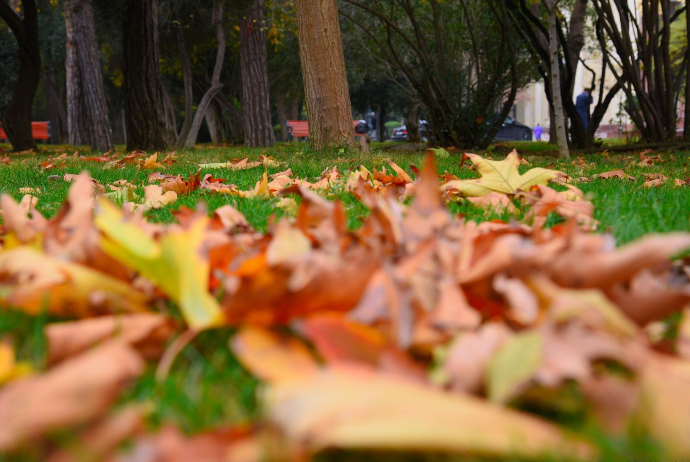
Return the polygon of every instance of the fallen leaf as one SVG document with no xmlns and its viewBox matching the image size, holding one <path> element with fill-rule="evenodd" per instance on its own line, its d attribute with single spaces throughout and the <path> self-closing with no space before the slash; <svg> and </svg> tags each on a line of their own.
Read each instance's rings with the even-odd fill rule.
<svg viewBox="0 0 690 462">
<path fill-rule="evenodd" d="M 332 368 L 307 376 L 300 380 L 279 381 L 272 386 L 267 396 L 267 408 L 270 416 L 289 437 L 304 444 L 313 451 L 329 448 L 410 451 L 424 451 L 504 457 L 535 457 L 560 454 L 590 460 L 594 455 L 593 449 L 586 444 L 568 437 L 555 426 L 527 415 L 498 407 L 468 396 L 450 394 L 430 387 L 394 377 L 374 373 L 366 368 Z"/>
<path fill-rule="evenodd" d="M 311 374 L 318 369 L 318 365 L 305 345 L 296 339 L 261 328 L 248 326 L 243 328 L 231 339 L 231 348 L 242 364 L 246 368 L 262 380 L 270 382 L 288 380 Z"/>
<path fill-rule="evenodd" d="M 536 184 L 545 184 L 549 181 L 567 177 L 564 173 L 558 171 L 540 168 L 529 169 L 523 176 L 518 172 L 519 159 L 518 152 L 514 151 L 502 161 L 493 161 L 487 160 L 475 154 L 467 154 L 481 176 L 481 179 L 450 181 L 442 186 L 442 190 L 458 194 L 464 197 L 471 196 L 485 196 L 492 192 L 508 194 L 515 194 L 520 191 L 525 191 Z"/>
<path fill-rule="evenodd" d="M 0 451 L 8 451 L 29 443 L 35 444 L 36 440 L 49 432 L 88 422 L 104 414 L 126 384 L 143 372 L 144 364 L 139 355 L 127 345 L 120 343 L 109 343 L 63 363 L 43 374 L 14 381 L 0 390 Z"/>
<path fill-rule="evenodd" d="M 149 313 L 140 314 L 103 316 L 91 319 L 68 322 L 50 323 L 45 329 L 45 333 L 48 344 L 48 364 L 54 364 L 67 358 L 75 356 L 96 345 L 112 339 L 116 339 L 135 348 L 144 356 L 148 358 L 156 358 L 161 354 L 165 345 L 173 330 L 170 320 L 165 315 Z"/>
<path fill-rule="evenodd" d="M 171 230 L 156 242 L 133 223 L 125 221 L 121 211 L 108 201 L 101 200 L 95 221 L 97 226 L 105 235 L 101 246 L 107 254 L 131 268 L 150 280 L 178 304 L 187 323 L 193 329 L 204 329 L 219 325 L 223 322 L 223 316 L 216 300 L 208 291 L 210 266 L 208 261 L 201 252 L 204 236 L 208 223 L 208 218 L 199 218 L 188 229 Z"/>
</svg>

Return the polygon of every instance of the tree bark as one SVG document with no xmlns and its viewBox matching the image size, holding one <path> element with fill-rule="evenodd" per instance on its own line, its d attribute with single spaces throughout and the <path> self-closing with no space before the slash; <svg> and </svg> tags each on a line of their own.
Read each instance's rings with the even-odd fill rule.
<svg viewBox="0 0 690 462">
<path fill-rule="evenodd" d="M 287 139 L 287 129 L 286 125 L 287 119 L 287 109 L 285 101 L 285 97 L 283 94 L 279 94 L 275 97 L 276 101 L 278 120 L 280 127 L 281 138 L 280 141 L 285 142 Z"/>
<path fill-rule="evenodd" d="M 224 0 L 214 0 L 213 15 L 213 23 L 216 27 L 217 41 L 217 51 L 216 60 L 212 77 L 211 86 L 206 92 L 198 106 L 193 119 L 189 134 L 185 143 L 186 148 L 192 148 L 196 142 L 203 118 L 207 110 L 209 105 L 219 91 L 222 89 L 223 85 L 220 81 L 220 76 L 222 69 L 226 46 L 225 39 L 225 32 L 222 23 L 223 8 Z"/>
<path fill-rule="evenodd" d="M 61 144 L 66 140 L 67 130 L 67 116 L 65 106 L 63 100 L 64 94 L 59 92 L 56 85 L 55 69 L 52 60 L 47 60 L 45 66 L 44 85 L 44 89 L 46 96 L 48 118 L 50 125 L 50 142 L 54 144 Z"/>
<path fill-rule="evenodd" d="M 690 140 L 690 6 L 688 1 L 686 0 L 686 9 L 685 13 L 686 21 L 686 60 L 685 91 L 684 125 L 684 139 Z"/>
<path fill-rule="evenodd" d="M 193 113 L 193 98 L 192 75 L 190 58 L 186 48 L 183 30 L 178 17 L 178 24 L 176 30 L 176 34 L 178 49 L 180 56 L 183 78 L 185 109 L 184 120 L 177 139 L 177 146 L 181 148 L 185 144 L 191 128 Z"/>
<path fill-rule="evenodd" d="M 290 102 L 289 113 L 289 119 L 292 120 L 300 120 L 301 116 L 300 110 L 301 106 L 302 99 L 300 98 L 295 98 Z"/>
<path fill-rule="evenodd" d="M 419 125 L 418 121 L 419 117 L 419 103 L 415 101 L 411 101 L 407 116 L 406 125 L 406 129 L 408 137 L 407 140 L 412 143 L 417 143 L 421 142 L 421 135 L 419 129 Z"/>
<path fill-rule="evenodd" d="M 127 146 L 128 150 L 166 150 L 173 139 L 166 120 L 163 91 L 159 71 L 158 30 L 158 0 L 128 0 L 125 16 L 124 33 L 124 82 Z"/>
<path fill-rule="evenodd" d="M 223 143 L 223 132 L 219 114 L 218 102 L 212 101 L 209 105 L 206 112 L 205 117 L 206 122 L 209 132 L 211 139 L 212 144 L 219 145 Z"/>
<path fill-rule="evenodd" d="M 557 24 L 556 9 L 558 0 L 544 0 L 548 11 L 549 37 L 549 49 L 551 73 L 551 80 L 553 104 L 556 126 L 556 135 L 558 146 L 559 158 L 569 159 L 569 151 L 565 128 L 565 121 L 561 90 L 559 56 L 558 47 Z"/>
<path fill-rule="evenodd" d="M 3 126 L 14 151 L 36 150 L 36 144 L 33 138 L 31 123 L 33 103 L 39 83 L 41 70 L 41 58 L 38 34 L 38 18 L 35 0 L 24 0 L 22 4 L 23 12 L 23 18 L 16 14 L 6 2 L 0 0 L 0 17 L 8 26 L 17 40 L 19 51 L 19 68 L 18 79 L 9 104 L 2 118 Z"/>
<path fill-rule="evenodd" d="M 309 124 L 309 136 L 311 145 L 317 149 L 341 146 L 355 147 L 351 105 L 347 80 L 336 0 L 297 0 L 296 5 L 299 36 L 299 44 Z"/>
<path fill-rule="evenodd" d="M 243 122 L 246 146 L 255 147 L 263 147 L 272 146 L 275 142 L 275 137 L 271 121 L 266 43 L 266 37 L 264 29 L 264 0 L 253 0 L 251 7 L 247 10 L 245 18 L 242 20 L 240 33 L 241 39 L 240 53 L 242 89 L 241 97 Z"/>
<path fill-rule="evenodd" d="M 90 0 L 68 0 L 65 4 L 65 15 L 67 38 L 67 53 L 68 125 L 70 144 L 89 144 L 93 150 L 107 151 L 112 148 L 108 110 L 105 95 L 94 22 L 93 8 Z"/>
</svg>

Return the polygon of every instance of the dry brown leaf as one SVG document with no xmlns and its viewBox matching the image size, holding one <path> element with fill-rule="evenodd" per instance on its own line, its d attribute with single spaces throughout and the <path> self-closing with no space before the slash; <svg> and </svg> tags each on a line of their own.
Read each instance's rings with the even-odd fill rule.
<svg viewBox="0 0 690 462">
<path fill-rule="evenodd" d="M 591 179 L 599 179 L 597 178 L 606 179 L 616 178 L 621 179 L 626 179 L 631 181 L 635 181 L 635 178 L 627 174 L 622 170 L 615 170 L 593 175 Z"/>
<path fill-rule="evenodd" d="M 124 385 L 136 377 L 143 371 L 144 365 L 140 356 L 133 349 L 122 343 L 112 342 L 65 362 L 42 375 L 14 381 L 0 390 L 0 451 L 6 451 L 18 448 L 23 444 L 32 443 L 52 431 L 86 423 L 103 415 L 118 396 Z"/>
<path fill-rule="evenodd" d="M 454 395 L 423 385 L 359 368 L 339 367 L 326 370 L 298 380 L 278 382 L 272 386 L 267 398 L 269 415 L 291 438 L 304 444 L 313 451 L 329 448 L 410 451 L 426 451 L 483 455 L 489 456 L 534 457 L 559 454 L 587 460 L 594 456 L 593 449 L 585 444 L 569 438 L 555 426 L 524 414 L 498 407 L 468 396 Z"/>
<path fill-rule="evenodd" d="M 167 341 L 173 331 L 172 323 L 165 315 L 143 313 L 139 314 L 106 316 L 70 322 L 52 323 L 45 327 L 45 333 L 48 344 L 48 363 L 53 364 L 81 353 L 94 346 L 110 339 L 115 339 L 131 346 L 139 351 L 144 357 L 153 358 L 160 356 Z"/>
</svg>

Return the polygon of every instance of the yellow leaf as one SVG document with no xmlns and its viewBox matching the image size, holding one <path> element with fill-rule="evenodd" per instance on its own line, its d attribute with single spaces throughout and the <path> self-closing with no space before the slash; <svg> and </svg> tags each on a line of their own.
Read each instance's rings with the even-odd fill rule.
<svg viewBox="0 0 690 462">
<path fill-rule="evenodd" d="M 483 196 L 493 192 L 508 194 L 515 194 L 520 191 L 524 191 L 537 184 L 545 184 L 554 179 L 565 177 L 564 173 L 553 170 L 541 168 L 534 168 L 528 171 L 524 175 L 520 175 L 518 168 L 520 162 L 517 152 L 514 151 L 501 161 L 492 161 L 475 154 L 467 154 L 481 176 L 479 179 L 450 181 L 442 186 L 443 191 L 455 192 L 463 197 L 474 196 Z"/>
<path fill-rule="evenodd" d="M 146 169 L 150 169 L 161 168 L 162 164 L 158 162 L 157 161 L 158 153 L 155 153 L 143 161 L 142 166 L 142 168 Z"/>
<path fill-rule="evenodd" d="M 201 255 L 201 248 L 209 219 L 203 217 L 192 223 L 188 229 L 175 229 L 170 231 L 156 242 L 131 223 L 125 222 L 121 211 L 109 202 L 101 200 L 94 223 L 105 235 L 101 246 L 107 254 L 131 268 L 150 280 L 174 301 L 178 304 L 187 323 L 192 329 L 204 329 L 222 324 L 223 316 L 218 303 L 208 290 L 210 267 L 208 260 Z"/>
<path fill-rule="evenodd" d="M 517 335 L 506 342 L 497 352 L 488 364 L 487 373 L 488 391 L 489 399 L 495 402 L 506 402 L 532 377 L 541 363 L 542 354 L 544 343 L 541 334 L 536 331 L 528 331 Z"/>
<path fill-rule="evenodd" d="M 491 404 L 469 395 L 452 394 L 435 388 L 390 375 L 378 374 L 369 369 L 341 366 L 327 369 L 301 379 L 277 382 L 271 386 L 266 396 L 269 415 L 291 438 L 303 443 L 313 451 L 334 447 L 346 449 L 443 452 L 501 457 L 535 457 L 548 455 L 591 460 L 596 460 L 594 450 L 586 444 L 568 437 L 556 426 L 531 416 Z"/>
<path fill-rule="evenodd" d="M 15 351 L 11 344 L 3 342 L 4 343 L 0 343 L 0 385 L 2 385 L 17 378 L 31 374 L 33 369 L 28 362 L 17 362 L 15 359 Z"/>
</svg>

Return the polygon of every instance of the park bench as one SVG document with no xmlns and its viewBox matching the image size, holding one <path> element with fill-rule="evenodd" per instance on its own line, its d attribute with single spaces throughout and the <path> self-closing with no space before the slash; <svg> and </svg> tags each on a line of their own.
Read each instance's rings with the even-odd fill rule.
<svg viewBox="0 0 690 462">
<path fill-rule="evenodd" d="M 34 139 L 39 140 L 50 140 L 50 123 L 46 121 L 43 122 L 32 122 L 32 134 Z M 0 140 L 8 140 L 8 137 L 0 125 Z"/>
<path fill-rule="evenodd" d="M 288 130 L 288 140 L 292 140 L 294 138 L 306 138 L 309 136 L 308 121 L 292 120 L 287 120 Z M 357 126 L 358 120 L 353 120 L 353 129 Z"/>
</svg>

